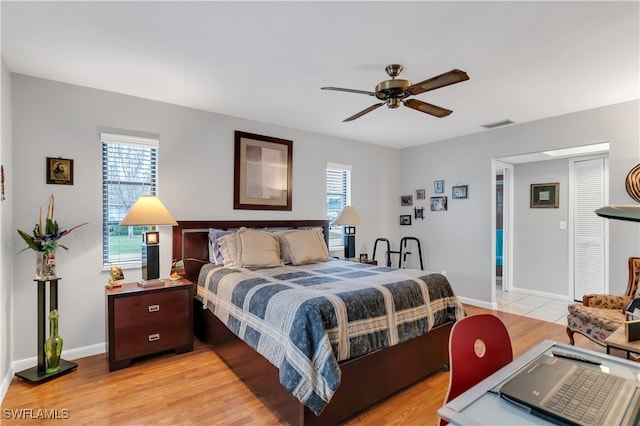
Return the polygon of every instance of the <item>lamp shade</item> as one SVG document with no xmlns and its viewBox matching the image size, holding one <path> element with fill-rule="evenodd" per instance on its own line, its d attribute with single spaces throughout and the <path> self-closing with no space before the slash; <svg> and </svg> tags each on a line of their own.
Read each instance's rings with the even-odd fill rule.
<svg viewBox="0 0 640 426">
<path fill-rule="evenodd" d="M 119 225 L 124 226 L 155 225 L 164 225 L 177 226 L 177 222 L 175 220 L 160 200 L 155 195 L 146 195 L 140 197 L 122 220 Z"/>
<path fill-rule="evenodd" d="M 337 225 L 353 225 L 351 226 L 361 225 L 363 222 L 356 210 L 351 206 L 346 206 L 339 215 L 333 223 Z"/>
</svg>

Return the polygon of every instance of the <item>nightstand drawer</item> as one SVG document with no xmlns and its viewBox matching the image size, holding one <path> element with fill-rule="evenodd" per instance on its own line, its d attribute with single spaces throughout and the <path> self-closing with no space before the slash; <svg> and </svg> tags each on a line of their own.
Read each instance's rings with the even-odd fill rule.
<svg viewBox="0 0 640 426">
<path fill-rule="evenodd" d="M 131 358 L 167 350 L 184 345 L 189 343 L 188 324 L 184 321 L 159 324 L 149 324 L 136 327 L 119 330 L 115 329 L 115 339 L 118 343 L 114 352 L 115 359 L 122 359 Z"/>
<path fill-rule="evenodd" d="M 178 289 L 173 291 L 153 292 L 134 296 L 118 298 L 114 302 L 113 307 L 114 311 L 113 324 L 116 329 L 131 327 L 138 327 L 144 324 L 159 322 L 179 322 L 184 323 L 183 319 L 189 317 L 189 292 L 182 289 Z"/>
</svg>

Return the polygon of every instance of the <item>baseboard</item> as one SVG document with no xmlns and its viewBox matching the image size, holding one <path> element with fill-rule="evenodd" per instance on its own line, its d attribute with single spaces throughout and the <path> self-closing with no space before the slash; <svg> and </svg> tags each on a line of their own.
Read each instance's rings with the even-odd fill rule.
<svg viewBox="0 0 640 426">
<path fill-rule="evenodd" d="M 106 352 L 106 342 L 98 344 L 77 348 L 62 351 L 61 358 L 68 360 L 73 360 L 89 356 L 101 354 Z M 37 365 L 37 356 L 29 358 L 15 361 L 11 364 L 11 375 L 9 378 L 9 383 L 15 373 L 32 367 Z"/>
<path fill-rule="evenodd" d="M 6 374 L 2 379 L 1 383 L 0 384 L 0 402 L 3 401 L 7 391 L 10 385 L 16 370 L 14 369 L 13 365 L 10 365 L 8 370 Z"/>
<path fill-rule="evenodd" d="M 496 310 L 497 308 L 497 303 L 492 303 L 474 299 L 464 297 L 460 296 L 456 296 L 462 303 L 480 307 L 491 310 Z"/>
<path fill-rule="evenodd" d="M 529 289 L 517 288 L 515 287 L 510 291 L 518 293 L 537 296 L 554 299 L 559 300 L 564 300 L 568 302 L 572 302 L 573 301 L 569 296 L 546 292 L 538 291 Z"/>
</svg>

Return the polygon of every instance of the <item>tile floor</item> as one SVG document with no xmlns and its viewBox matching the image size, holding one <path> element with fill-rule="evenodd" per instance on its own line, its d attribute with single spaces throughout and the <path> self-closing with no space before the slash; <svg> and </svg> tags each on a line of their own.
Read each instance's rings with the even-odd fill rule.
<svg viewBox="0 0 640 426">
<path fill-rule="evenodd" d="M 566 325 L 567 305 L 572 302 L 561 300 L 538 296 L 511 292 L 504 292 L 499 285 L 496 291 L 496 301 L 498 306 L 498 310 L 514 314 L 521 315 L 559 324 Z"/>
</svg>

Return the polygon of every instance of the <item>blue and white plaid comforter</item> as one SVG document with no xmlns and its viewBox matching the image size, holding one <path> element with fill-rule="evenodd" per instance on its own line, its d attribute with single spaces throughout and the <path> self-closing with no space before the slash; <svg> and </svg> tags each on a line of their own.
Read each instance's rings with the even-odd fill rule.
<svg viewBox="0 0 640 426">
<path fill-rule="evenodd" d="M 348 261 L 332 260 L 325 263 L 271 268 L 233 269 L 211 264 L 202 267 L 198 282 L 198 295 L 209 309 L 234 333 L 279 368 L 281 384 L 317 415 L 328 403 L 340 383 L 341 375 L 338 362 L 360 356 L 413 338 L 428 332 L 434 327 L 464 317 L 464 310 L 444 276 L 423 271 L 372 266 Z"/>
</svg>

